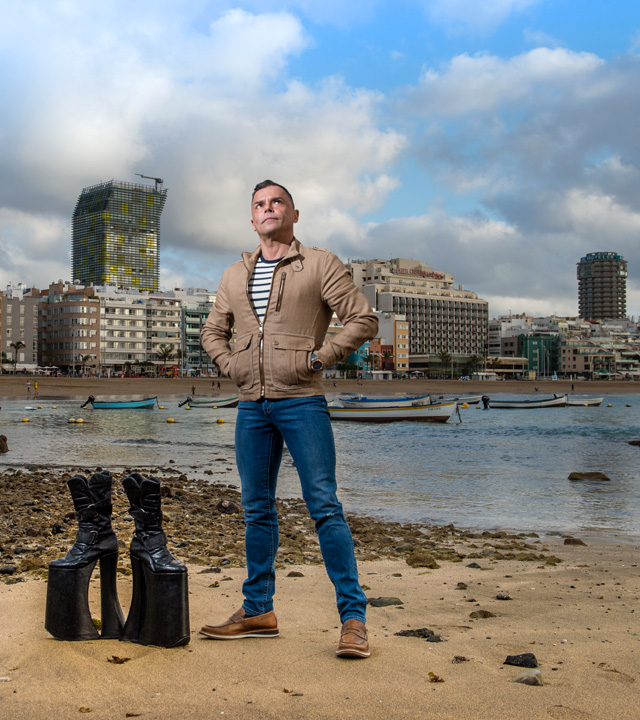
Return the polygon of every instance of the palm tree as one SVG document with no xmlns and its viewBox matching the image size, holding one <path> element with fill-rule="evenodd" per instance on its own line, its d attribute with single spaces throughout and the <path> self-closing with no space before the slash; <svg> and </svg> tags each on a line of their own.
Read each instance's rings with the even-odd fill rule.
<svg viewBox="0 0 640 720">
<path fill-rule="evenodd" d="M 437 357 L 440 362 L 440 378 L 442 378 L 443 370 L 445 366 L 450 365 L 452 361 L 452 357 L 450 353 L 444 350 L 438 353 L 437 352 Z"/>
<path fill-rule="evenodd" d="M 173 346 L 167 344 L 158 346 L 156 353 L 159 360 L 163 363 L 167 363 L 174 355 L 174 351 Z"/>
<path fill-rule="evenodd" d="M 91 355 L 87 354 L 88 355 L 83 355 L 81 358 L 81 367 L 83 375 L 84 375 L 85 371 L 85 364 L 91 359 Z"/>
<path fill-rule="evenodd" d="M 25 343 L 20 340 L 17 341 L 10 343 L 10 347 L 15 350 L 14 351 L 13 363 L 14 367 L 14 374 L 16 374 L 16 368 L 19 350 L 26 348 Z"/>
<path fill-rule="evenodd" d="M 182 349 L 178 348 L 175 352 L 175 355 L 177 359 L 180 371 L 180 376 L 182 376 L 183 372 L 183 365 L 182 361 L 183 359 L 184 353 Z"/>
<path fill-rule="evenodd" d="M 368 366 L 371 373 L 373 370 L 374 363 L 375 361 L 375 357 L 373 354 L 369 353 L 364 356 L 363 360 L 364 362 L 365 368 Z"/>
<path fill-rule="evenodd" d="M 470 370 L 470 374 L 474 372 L 482 360 L 481 356 L 475 354 L 471 354 L 468 359 L 468 366 Z"/>
</svg>

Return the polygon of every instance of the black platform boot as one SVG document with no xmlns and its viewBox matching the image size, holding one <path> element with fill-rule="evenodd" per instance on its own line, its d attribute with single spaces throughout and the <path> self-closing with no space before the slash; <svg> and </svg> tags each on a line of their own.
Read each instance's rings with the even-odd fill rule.
<svg viewBox="0 0 640 720">
<path fill-rule="evenodd" d="M 162 527 L 160 482 L 154 478 L 144 478 L 135 472 L 122 481 L 131 505 L 130 511 L 135 523 L 135 534 L 130 545 L 130 552 L 133 575 L 133 593 L 131 605 L 121 639 L 141 644 L 168 647 L 186 645 L 190 639 L 188 597 L 187 568 L 172 555 L 167 548 L 167 539 Z"/>
<path fill-rule="evenodd" d="M 75 542 L 65 557 L 49 562 L 45 625 L 46 630 L 58 640 L 88 640 L 100 638 L 120 638 L 124 621 L 117 595 L 116 574 L 118 555 L 118 542 L 111 525 L 112 506 L 111 499 L 112 475 L 105 471 L 91 475 L 88 484 L 85 477 L 78 475 L 71 478 L 67 483 L 72 496 L 78 527 Z M 95 565 L 100 560 L 101 634 L 97 631 L 91 618 L 88 600 L 89 582 Z"/>
</svg>

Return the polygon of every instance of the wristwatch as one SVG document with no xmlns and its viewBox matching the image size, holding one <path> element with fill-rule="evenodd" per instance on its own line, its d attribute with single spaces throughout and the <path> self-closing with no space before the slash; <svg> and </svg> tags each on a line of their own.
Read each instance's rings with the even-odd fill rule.
<svg viewBox="0 0 640 720">
<path fill-rule="evenodd" d="M 311 353 L 310 358 L 310 367 L 313 372 L 321 372 L 324 368 L 324 364 L 320 358 L 314 353 Z"/>
</svg>

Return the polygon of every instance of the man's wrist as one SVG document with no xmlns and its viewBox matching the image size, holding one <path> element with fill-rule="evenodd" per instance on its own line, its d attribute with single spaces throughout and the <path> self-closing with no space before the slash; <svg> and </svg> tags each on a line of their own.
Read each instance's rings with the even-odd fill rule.
<svg viewBox="0 0 640 720">
<path fill-rule="evenodd" d="M 311 353 L 309 363 L 310 369 L 314 372 L 321 372 L 324 368 L 324 363 L 315 353 Z"/>
</svg>

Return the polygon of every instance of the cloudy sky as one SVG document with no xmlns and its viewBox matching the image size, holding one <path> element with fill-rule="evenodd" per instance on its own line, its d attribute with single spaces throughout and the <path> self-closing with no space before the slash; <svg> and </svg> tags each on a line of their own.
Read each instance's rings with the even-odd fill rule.
<svg viewBox="0 0 640 720">
<path fill-rule="evenodd" d="M 623 0 L 322 0 L 108 0 L 0 0 L 0 289 L 10 282 L 42 287 L 59 278 L 70 280 L 71 215 L 81 188 L 107 180 L 141 181 L 135 173 L 162 177 L 169 192 L 162 223 L 161 286 L 215 288 L 226 265 L 257 244 L 249 223 L 249 194 L 256 182 L 270 176 L 290 188 L 301 214 L 296 234 L 304 243 L 330 247 L 342 258 L 419 258 L 490 301 L 490 315 L 524 312 L 539 315 L 577 313 L 576 262 L 589 251 L 617 251 L 629 261 L 628 312 L 638 317 L 640 307 L 640 3 Z"/>
</svg>

